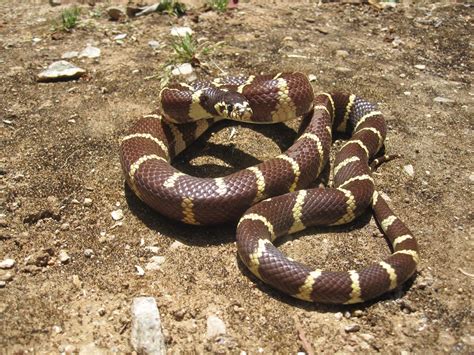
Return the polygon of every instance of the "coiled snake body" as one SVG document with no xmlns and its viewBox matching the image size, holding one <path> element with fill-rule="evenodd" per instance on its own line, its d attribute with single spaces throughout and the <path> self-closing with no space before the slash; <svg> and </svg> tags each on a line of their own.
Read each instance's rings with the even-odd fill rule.
<svg viewBox="0 0 474 355">
<path fill-rule="evenodd" d="M 122 140 L 120 148 L 121 161 L 127 183 L 140 199 L 164 215 L 189 224 L 216 224 L 240 219 L 237 228 L 237 244 L 240 257 L 256 277 L 288 294 L 304 300 L 328 303 L 356 303 L 371 299 L 399 286 L 414 274 L 419 259 L 416 240 L 402 221 L 395 216 L 381 196 L 375 191 L 369 163 L 383 145 L 386 133 L 384 117 L 373 105 L 357 96 L 338 93 L 314 95 L 308 79 L 301 73 L 281 73 L 274 76 L 259 76 L 219 78 L 211 82 L 199 82 L 192 85 L 181 84 L 165 88 L 160 94 L 161 114 L 146 116 L 139 120 Z M 308 125 L 292 146 L 282 154 L 262 163 L 220 178 L 197 178 L 178 171 L 169 162 L 189 145 L 220 117 L 259 123 L 278 122 L 304 115 L 309 119 Z M 311 225 L 337 225 L 350 222 L 366 210 L 370 205 L 394 252 L 386 260 L 370 265 L 359 271 L 333 272 L 312 269 L 283 255 L 272 243 L 277 237 L 302 230 Z M 333 187 L 305 189 L 321 172 L 328 160 L 333 131 L 348 133 L 352 136 L 335 155 Z"/>
</svg>

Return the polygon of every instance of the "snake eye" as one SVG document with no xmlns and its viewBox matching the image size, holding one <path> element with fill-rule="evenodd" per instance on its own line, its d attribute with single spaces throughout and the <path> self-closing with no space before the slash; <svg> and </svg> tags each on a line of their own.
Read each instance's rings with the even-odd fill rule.
<svg viewBox="0 0 474 355">
<path fill-rule="evenodd" d="M 234 108 L 234 105 L 232 104 L 227 104 L 227 111 L 229 114 L 233 112 Z"/>
</svg>

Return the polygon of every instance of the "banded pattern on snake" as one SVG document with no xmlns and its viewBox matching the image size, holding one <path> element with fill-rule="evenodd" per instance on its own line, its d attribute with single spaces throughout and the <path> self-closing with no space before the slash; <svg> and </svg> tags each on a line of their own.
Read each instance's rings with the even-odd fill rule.
<svg viewBox="0 0 474 355">
<path fill-rule="evenodd" d="M 240 219 L 237 228 L 237 245 L 241 259 L 257 277 L 288 294 L 304 300 L 331 303 L 354 303 L 366 301 L 399 286 L 415 273 L 419 258 L 416 240 L 408 229 L 392 212 L 381 196 L 375 191 L 369 163 L 383 146 L 386 130 L 384 118 L 374 105 L 356 96 L 339 93 L 314 95 L 307 77 L 300 73 L 281 73 L 274 76 L 260 76 L 220 78 L 210 82 L 199 82 L 192 85 L 181 84 L 166 88 L 160 94 L 161 114 L 141 118 L 122 140 L 120 148 L 121 161 L 127 183 L 140 199 L 164 215 L 189 224 L 216 224 Z M 187 147 L 213 123 L 223 118 L 261 123 L 279 122 L 302 115 L 306 116 L 309 122 L 303 132 L 287 151 L 272 159 L 221 178 L 196 178 L 178 171 L 169 164 L 174 157 Z M 354 220 L 370 206 L 394 251 L 391 256 L 360 271 L 333 272 L 314 270 L 283 255 L 272 243 L 278 237 L 301 230 L 312 225 L 340 225 Z M 333 131 L 348 133 L 351 137 L 336 154 L 333 174 L 333 187 L 304 189 L 318 177 L 328 160 Z"/>
</svg>

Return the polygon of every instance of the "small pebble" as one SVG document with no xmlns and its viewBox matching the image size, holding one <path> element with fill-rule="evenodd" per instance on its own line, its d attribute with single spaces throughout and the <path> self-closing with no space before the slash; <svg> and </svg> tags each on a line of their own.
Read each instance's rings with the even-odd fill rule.
<svg viewBox="0 0 474 355">
<path fill-rule="evenodd" d="M 360 325 L 356 324 L 351 324 L 353 325 L 349 325 L 344 328 L 344 331 L 347 333 L 352 333 L 357 332 L 361 329 Z"/>
<path fill-rule="evenodd" d="M 66 251 L 64 250 L 60 250 L 58 256 L 59 260 L 62 264 L 66 264 L 70 261 L 70 257 Z"/>
<path fill-rule="evenodd" d="M 354 316 L 357 317 L 362 317 L 364 314 L 365 313 L 361 310 L 355 310 L 354 312 Z"/>
<path fill-rule="evenodd" d="M 309 74 L 308 76 L 308 80 L 311 82 L 315 82 L 317 79 L 316 75 L 312 74 Z"/>
<path fill-rule="evenodd" d="M 193 73 L 193 68 L 191 64 L 189 63 L 185 63 L 179 65 L 172 70 L 172 75 L 176 75 L 174 76 L 181 75 L 189 75 Z"/>
<path fill-rule="evenodd" d="M 102 307 L 100 309 L 99 307 L 98 313 L 100 316 L 104 316 L 106 314 L 106 310 Z"/>
<path fill-rule="evenodd" d="M 137 272 L 138 276 L 142 276 L 146 273 L 145 272 L 142 267 L 141 267 L 137 265 L 135 265 L 135 268 Z"/>
<path fill-rule="evenodd" d="M 0 272 L 0 281 L 6 282 L 11 281 L 13 280 L 14 276 L 14 274 L 12 272 L 8 271 L 6 272 Z"/>
<path fill-rule="evenodd" d="M 85 249 L 84 251 L 84 255 L 88 258 L 92 258 L 94 255 L 94 253 L 92 249 Z"/>
<path fill-rule="evenodd" d="M 181 242 L 177 240 L 175 241 L 171 244 L 169 248 L 172 250 L 180 248 L 184 246 L 185 245 Z"/>
<path fill-rule="evenodd" d="M 120 34 L 119 34 L 113 37 L 113 40 L 118 41 L 124 40 L 127 36 L 127 34 L 126 33 L 122 33 Z"/>
<path fill-rule="evenodd" d="M 152 40 L 148 42 L 148 45 L 153 49 L 158 49 L 160 47 L 160 43 L 159 42 L 155 40 Z"/>
<path fill-rule="evenodd" d="M 226 326 L 224 322 L 218 317 L 214 315 L 212 315 L 207 318 L 207 338 L 211 339 L 217 337 L 215 336 L 226 334 Z"/>
<path fill-rule="evenodd" d="M 84 198 L 83 205 L 86 207 L 90 207 L 92 205 L 93 201 L 91 198 Z"/>
<path fill-rule="evenodd" d="M 406 96 L 411 96 L 411 92 L 409 91 L 405 91 L 403 94 Z"/>
<path fill-rule="evenodd" d="M 73 275 L 72 278 L 72 282 L 74 286 L 78 289 L 81 289 L 82 287 L 82 282 L 79 277 L 78 275 Z"/>
<path fill-rule="evenodd" d="M 349 56 L 349 52 L 345 50 L 336 50 L 336 56 L 341 58 L 345 58 Z"/>
<path fill-rule="evenodd" d="M 54 325 L 53 327 L 52 325 L 52 332 L 56 334 L 59 334 L 63 332 L 63 331 L 62 327 L 58 325 Z"/>
<path fill-rule="evenodd" d="M 161 265 L 165 262 L 165 257 L 163 256 L 153 256 L 150 258 L 150 262 L 147 263 L 145 267 L 146 270 L 159 270 L 161 269 Z"/>
<path fill-rule="evenodd" d="M 70 224 L 66 222 L 67 223 L 63 223 L 60 227 L 60 228 L 62 231 L 66 231 L 69 230 L 70 226 Z"/>
<path fill-rule="evenodd" d="M 2 260 L 0 263 L 0 269 L 11 269 L 15 264 L 15 260 L 10 258 L 9 258 Z"/>
<path fill-rule="evenodd" d="M 156 246 L 147 246 L 146 245 L 145 250 L 149 251 L 154 254 L 157 254 L 159 252 L 160 248 Z"/>
<path fill-rule="evenodd" d="M 336 66 L 335 71 L 341 73 L 346 73 L 351 72 L 351 69 L 346 67 L 337 67 Z"/>
<path fill-rule="evenodd" d="M 343 317 L 343 313 L 342 312 L 338 312 L 334 314 L 334 315 L 336 319 L 336 320 L 340 321 Z"/>
<path fill-rule="evenodd" d="M 123 216 L 123 211 L 122 209 L 118 209 L 111 212 L 111 217 L 112 215 L 113 220 L 118 221 L 122 219 L 123 219 L 124 215 Z"/>
<path fill-rule="evenodd" d="M 410 164 L 406 165 L 403 168 L 406 174 L 410 176 L 410 177 L 414 177 L 414 173 L 415 174 L 413 166 Z"/>
<path fill-rule="evenodd" d="M 435 102 L 440 103 L 454 103 L 455 101 L 451 99 L 443 97 L 436 97 L 432 100 Z"/>
<path fill-rule="evenodd" d="M 0 288 L 4 288 L 6 286 L 6 282 L 4 281 L 0 281 Z"/>
<path fill-rule="evenodd" d="M 414 65 L 415 68 L 420 70 L 424 70 L 426 69 L 426 65 L 421 64 L 418 64 Z"/>
<path fill-rule="evenodd" d="M 68 51 L 64 53 L 63 53 L 61 57 L 63 59 L 70 59 L 78 57 L 79 53 L 78 51 Z"/>
</svg>

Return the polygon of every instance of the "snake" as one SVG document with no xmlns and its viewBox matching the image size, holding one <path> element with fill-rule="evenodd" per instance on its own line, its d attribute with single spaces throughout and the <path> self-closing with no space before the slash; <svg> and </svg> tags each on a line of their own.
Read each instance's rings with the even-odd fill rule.
<svg viewBox="0 0 474 355">
<path fill-rule="evenodd" d="M 356 95 L 339 92 L 315 94 L 307 76 L 299 71 L 272 75 L 227 76 L 205 81 L 169 85 L 160 91 L 158 113 L 142 116 L 120 141 L 120 159 L 126 182 L 139 199 L 168 218 L 193 225 L 211 225 L 237 222 L 236 235 L 238 253 L 243 263 L 258 279 L 289 295 L 302 300 L 321 303 L 350 304 L 368 301 L 400 287 L 416 273 L 419 257 L 417 241 L 407 226 L 394 214 L 381 193 L 376 190 L 372 174 L 374 167 L 392 158 L 378 155 L 384 145 L 387 130 L 384 116 L 375 105 Z M 305 125 L 294 142 L 286 151 L 257 165 L 246 168 L 223 177 L 210 178 L 190 176 L 172 166 L 173 159 L 190 145 L 216 122 L 225 119 L 262 124 L 281 122 L 303 116 Z M 370 208 L 389 245 L 392 254 L 382 260 L 368 265 L 359 270 L 333 271 L 312 268 L 288 257 L 274 245 L 276 239 L 312 226 L 335 226 L 350 223 Z M 336 134 L 342 134 L 349 138 L 335 154 L 331 183 L 322 187 L 312 187 L 328 162 L 333 139 Z"/>
</svg>

